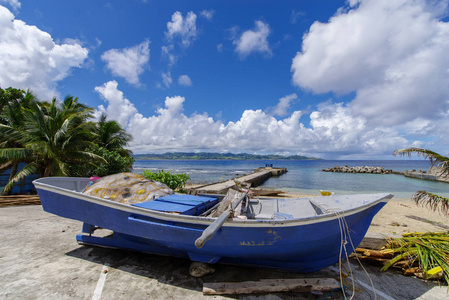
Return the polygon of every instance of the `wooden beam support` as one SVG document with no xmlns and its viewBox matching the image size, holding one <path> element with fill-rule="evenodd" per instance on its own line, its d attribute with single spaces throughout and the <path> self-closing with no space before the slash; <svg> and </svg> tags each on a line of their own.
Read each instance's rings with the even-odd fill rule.
<svg viewBox="0 0 449 300">
<path fill-rule="evenodd" d="M 283 292 L 289 291 L 292 292 L 307 292 L 318 291 L 322 292 L 326 291 L 330 291 L 334 289 L 340 289 L 340 285 L 337 280 L 330 278 L 310 278 L 306 279 L 263 279 L 259 281 L 233 282 L 203 283 L 203 295 L 245 294 L 258 293 Z"/>
</svg>

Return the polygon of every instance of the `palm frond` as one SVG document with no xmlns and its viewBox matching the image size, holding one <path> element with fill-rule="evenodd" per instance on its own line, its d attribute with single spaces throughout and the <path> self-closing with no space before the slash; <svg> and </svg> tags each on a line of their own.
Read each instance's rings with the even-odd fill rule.
<svg viewBox="0 0 449 300">
<path fill-rule="evenodd" d="M 416 148 L 409 148 L 405 149 L 398 149 L 394 151 L 393 155 L 411 156 L 411 154 L 417 154 L 417 155 L 430 160 L 432 166 L 436 166 L 441 168 L 443 173 L 448 174 L 449 174 L 449 157 L 444 156 L 432 151 L 426 149 Z"/>
<path fill-rule="evenodd" d="M 429 208 L 434 211 L 439 211 L 444 214 L 448 215 L 449 211 L 449 199 L 435 194 L 424 191 L 419 191 L 412 195 L 412 200 L 418 205 L 420 204 Z"/>
<path fill-rule="evenodd" d="M 417 233 L 404 235 L 403 237 L 391 239 L 387 244 L 386 247 L 394 250 L 398 255 L 391 259 L 380 271 L 385 271 L 398 262 L 402 260 L 407 260 L 410 267 L 416 260 L 418 262 L 420 271 L 425 275 L 430 270 L 436 267 L 441 267 L 443 271 L 443 276 L 446 283 L 449 283 L 449 263 L 447 259 L 449 256 L 449 233 L 446 232 L 442 233 L 429 233 L 419 234 Z"/>
<path fill-rule="evenodd" d="M 7 192 L 11 191 L 15 184 L 26 177 L 27 176 L 34 174 L 36 174 L 38 170 L 38 165 L 33 162 L 28 164 L 17 173 L 5 186 L 2 191 L 2 194 L 9 193 Z"/>
<path fill-rule="evenodd" d="M 22 161 L 29 160 L 32 153 L 28 150 L 24 148 L 6 148 L 4 149 L 0 149 L 0 158 L 2 158 L 8 161 Z"/>
<path fill-rule="evenodd" d="M 76 151 L 71 154 L 71 156 L 78 159 L 79 160 L 85 159 L 86 160 L 90 159 L 99 162 L 107 163 L 107 160 L 101 156 L 88 151 Z"/>
</svg>

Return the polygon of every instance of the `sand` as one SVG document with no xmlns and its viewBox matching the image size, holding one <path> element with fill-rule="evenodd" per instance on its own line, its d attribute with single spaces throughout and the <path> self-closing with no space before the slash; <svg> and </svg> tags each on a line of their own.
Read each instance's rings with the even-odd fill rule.
<svg viewBox="0 0 449 300">
<path fill-rule="evenodd" d="M 388 202 L 374 218 L 368 232 L 373 233 L 379 233 L 388 236 L 399 236 L 405 233 L 414 232 L 441 232 L 449 230 L 449 215 L 445 215 L 437 211 L 435 212 L 426 207 L 416 205 L 411 199 L 399 198 L 394 198 Z M 289 192 L 287 193 L 278 195 L 278 197 L 292 198 L 301 197 L 311 197 L 319 195 L 299 194 Z M 412 217 L 416 217 L 424 219 L 433 223 L 426 222 L 422 220 L 417 220 Z M 190 185 L 189 188 L 195 188 L 195 185 Z M 443 227 L 447 225 L 447 229 Z"/>
<path fill-rule="evenodd" d="M 435 222 L 440 225 L 449 227 L 449 216 L 443 214 L 438 212 L 434 212 L 428 208 L 416 205 L 411 199 L 396 199 L 392 198 L 374 218 L 368 232 L 379 233 L 389 236 L 396 235 L 401 235 L 410 232 L 440 232 L 449 230 L 440 226 L 436 226 L 432 224 L 422 221 L 413 219 L 407 216 L 413 216 L 425 219 L 429 221 Z"/>
<path fill-rule="evenodd" d="M 441 232 L 449 230 L 449 215 L 445 215 L 437 211 L 435 212 L 426 207 L 416 205 L 415 202 L 410 199 L 400 198 L 394 198 L 388 202 L 374 218 L 368 231 L 372 233 L 378 233 L 393 237 L 403 235 L 401 234 L 412 232 Z M 318 196 L 316 195 L 305 195 L 283 194 L 284 197 L 305 197 Z M 413 217 L 421 218 L 433 223 L 414 219 Z"/>
</svg>

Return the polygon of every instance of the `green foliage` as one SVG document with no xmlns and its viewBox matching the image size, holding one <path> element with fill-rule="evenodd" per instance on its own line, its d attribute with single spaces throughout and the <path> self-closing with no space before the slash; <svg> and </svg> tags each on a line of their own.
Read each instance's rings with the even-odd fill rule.
<svg viewBox="0 0 449 300">
<path fill-rule="evenodd" d="M 90 173 L 97 174 L 101 176 L 130 170 L 134 160 L 131 156 L 131 152 L 123 148 L 132 137 L 114 121 L 106 121 L 106 116 L 102 117 L 99 124 L 91 121 L 94 109 L 84 104 L 79 103 L 78 99 L 70 96 L 61 101 L 53 98 L 51 102 L 40 102 L 31 93 L 12 88 L 0 89 L 0 165 L 12 165 L 11 176 L 8 183 L 2 190 L 2 194 L 8 194 L 14 184 L 30 174 L 38 174 L 42 176 L 85 176 Z M 20 162 L 24 162 L 28 165 L 20 172 L 16 174 L 17 166 Z M 102 141 L 106 143 L 102 149 Z M 97 139 L 102 134 L 102 140 Z M 98 141 L 100 146 L 95 145 Z"/>
<path fill-rule="evenodd" d="M 420 269 L 424 275 L 430 270 L 438 266 L 442 268 L 444 280 L 449 284 L 449 264 L 447 258 L 449 255 L 449 233 L 412 233 L 410 234 L 406 234 L 401 238 L 394 238 L 387 244 L 387 248 L 394 250 L 396 256 L 381 269 L 381 271 L 385 271 L 398 262 L 402 260 L 406 260 L 410 266 L 417 260 Z"/>
<path fill-rule="evenodd" d="M 13 102 L 19 102 L 23 100 L 25 96 L 25 91 L 21 90 L 10 87 L 9 88 L 3 89 L 0 88 L 0 113 L 1 113 L 3 109 Z"/>
<path fill-rule="evenodd" d="M 184 191 L 183 189 L 185 186 L 186 182 L 190 179 L 189 175 L 185 174 L 186 173 L 178 174 L 171 174 L 171 172 L 162 170 L 158 171 L 158 173 L 154 173 L 148 170 L 144 170 L 144 171 L 141 175 L 147 178 L 148 179 L 157 181 L 161 182 L 165 184 L 173 190 L 178 190 L 182 192 Z"/>
<path fill-rule="evenodd" d="M 88 149 L 88 152 L 92 153 L 101 157 L 105 160 L 100 162 L 94 163 L 90 162 L 83 164 L 72 165 L 71 170 L 72 176 L 84 177 L 97 176 L 101 177 L 113 174 L 131 171 L 134 160 L 133 156 L 121 156 L 118 152 L 106 150 L 108 149 L 94 145 Z"/>
<path fill-rule="evenodd" d="M 124 148 L 128 142 L 132 140 L 132 136 L 128 133 L 121 127 L 119 123 L 113 120 L 107 121 L 106 115 L 102 114 L 99 119 L 96 125 L 96 130 L 97 135 L 94 141 L 98 146 L 106 148 L 107 150 L 114 151 L 119 153 L 123 156 L 128 156 L 132 153 Z"/>
<path fill-rule="evenodd" d="M 51 102 L 40 105 L 36 103 L 32 105 L 31 110 L 25 113 L 24 134 L 24 142 L 27 149 L 31 151 L 35 161 L 38 161 L 40 166 L 40 173 L 44 176 L 71 176 L 70 171 L 70 165 L 75 164 L 81 164 L 91 160 L 104 160 L 100 157 L 84 150 L 91 145 L 91 141 L 94 136 L 94 123 L 87 121 L 92 117 L 93 109 L 78 103 L 78 98 L 68 97 L 61 103 L 57 102 L 55 98 Z"/>
</svg>

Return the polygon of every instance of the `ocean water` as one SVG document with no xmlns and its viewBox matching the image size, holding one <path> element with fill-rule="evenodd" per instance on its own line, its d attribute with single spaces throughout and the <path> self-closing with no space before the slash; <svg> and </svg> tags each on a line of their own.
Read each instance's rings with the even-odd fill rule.
<svg viewBox="0 0 449 300">
<path fill-rule="evenodd" d="M 410 178 L 401 175 L 389 174 L 362 174 L 325 172 L 321 169 L 337 166 L 378 166 L 396 171 L 413 170 L 428 170 L 430 166 L 429 160 L 412 160 L 404 158 L 395 160 L 318 160 L 304 161 L 248 160 L 239 161 L 219 160 L 136 160 L 133 166 L 134 172 L 139 173 L 143 169 L 148 169 L 153 171 L 168 170 L 175 174 L 180 173 L 187 173 L 190 177 L 189 183 L 212 183 L 252 173 L 254 169 L 265 166 L 265 164 L 271 164 L 275 167 L 286 167 L 288 172 L 282 176 L 269 178 L 260 188 L 276 189 L 307 194 L 318 194 L 320 190 L 330 191 L 337 194 L 372 193 L 386 192 L 394 194 L 396 198 L 410 198 L 413 193 L 419 190 L 423 190 L 444 196 L 449 198 L 449 184 Z"/>
</svg>

